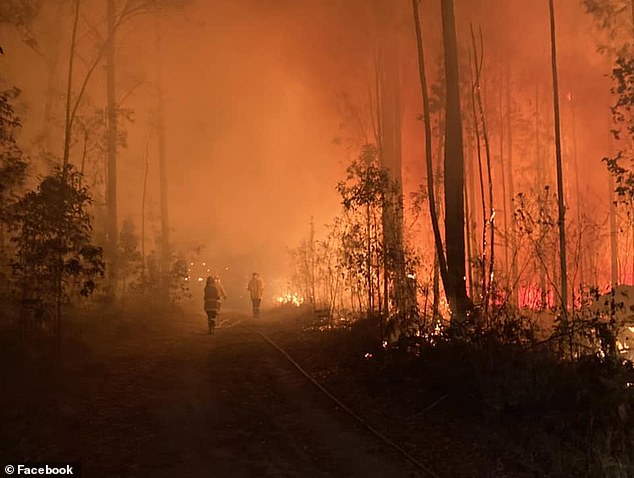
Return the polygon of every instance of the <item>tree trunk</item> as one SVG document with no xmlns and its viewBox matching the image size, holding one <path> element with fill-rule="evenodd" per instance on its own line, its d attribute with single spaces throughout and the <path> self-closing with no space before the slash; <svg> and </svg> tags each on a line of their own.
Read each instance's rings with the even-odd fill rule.
<svg viewBox="0 0 634 478">
<path fill-rule="evenodd" d="M 382 9 L 383 22 L 381 26 L 382 38 L 379 46 L 380 80 L 379 84 L 380 88 L 379 97 L 381 106 L 380 151 L 381 166 L 386 171 L 388 179 L 388 189 L 385 193 L 385 199 L 383 207 L 383 241 L 387 254 L 387 263 L 384 271 L 389 279 L 397 312 L 408 312 L 416 299 L 410 293 L 406 278 L 403 233 L 402 167 L 401 162 L 401 109 L 399 63 L 399 42 L 396 28 L 395 7 L 391 5 Z M 390 302 L 384 290 L 384 298 L 386 306 Z"/>
<path fill-rule="evenodd" d="M 619 263 L 618 254 L 619 249 L 617 211 L 616 210 L 615 185 L 613 175 L 608 170 L 609 204 L 610 249 L 611 279 L 611 287 L 613 288 L 620 283 Z M 612 127 L 612 118 L 611 109 L 609 109 L 608 123 L 609 139 L 609 156 L 612 157 L 614 150 L 614 136 L 611 131 Z M 634 0 L 631 0 L 631 7 L 632 29 L 633 41 L 634 39 Z M 609 63 L 606 67 L 608 71 L 612 68 Z M 608 96 L 608 102 L 611 101 L 611 96 Z"/>
<path fill-rule="evenodd" d="M 436 318 L 439 291 L 438 282 L 438 274 L 442 279 L 446 295 L 450 289 L 446 258 L 444 252 L 442 238 L 440 232 L 437 210 L 434 186 L 434 178 L 432 148 L 432 138 L 429 99 L 425 67 L 424 46 L 418 8 L 418 0 L 412 0 L 415 27 L 417 43 L 419 72 L 421 86 L 423 99 L 423 111 L 425 134 L 425 149 L 427 184 L 428 196 L 430 215 L 434 237 L 436 255 L 434 263 L 434 300 L 433 317 Z"/>
<path fill-rule="evenodd" d="M 147 181 L 149 170 L 149 137 L 146 146 L 144 161 L 144 171 L 142 191 L 141 216 L 141 231 L 140 235 L 141 247 L 141 274 L 142 294 L 145 295 L 146 287 L 146 264 L 145 241 L 145 225 L 146 207 L 147 185 Z"/>
<path fill-rule="evenodd" d="M 370 319 L 374 312 L 373 300 L 374 294 L 373 268 L 372 259 L 373 258 L 372 251 L 372 233 L 371 226 L 370 205 L 366 204 L 366 215 L 366 264 L 368 307 L 367 315 Z"/>
<path fill-rule="evenodd" d="M 169 234 L 168 197 L 166 140 L 164 110 L 164 103 L 162 73 L 162 43 L 160 31 L 160 27 L 157 23 L 157 97 L 158 109 L 157 113 L 158 133 L 159 180 L 160 196 L 161 231 L 160 242 L 160 256 L 161 288 L 166 298 L 168 293 L 171 256 Z"/>
<path fill-rule="evenodd" d="M 503 80 L 500 76 L 499 95 L 499 123 L 500 127 L 499 134 L 499 143 L 500 171 L 502 190 L 502 211 L 503 215 L 504 245 L 504 270 L 506 275 L 507 285 L 507 290 L 509 289 L 508 285 L 512 284 L 510 270 L 510 261 L 509 221 L 508 217 L 509 209 L 508 207 L 509 201 L 507 194 L 507 180 L 505 164 L 505 144 L 504 140 L 505 136 L 504 113 L 503 90 Z"/>
<path fill-rule="evenodd" d="M 578 230 L 579 249 L 581 252 L 580 257 L 578 257 L 579 263 L 579 286 L 582 287 L 587 280 L 585 262 L 586 264 L 586 259 L 583 248 L 583 234 L 582 211 L 582 206 L 580 180 L 577 143 L 576 124 L 576 112 L 574 95 L 570 94 L 570 98 L 572 135 L 572 143 L 573 149 L 572 154 L 575 173 L 575 189 Z M 574 309 L 574 302 L 572 306 Z"/>
<path fill-rule="evenodd" d="M 609 215 L 610 237 L 610 253 L 611 275 L 611 286 L 614 287 L 619 284 L 618 255 L 618 233 L 616 213 L 616 206 L 614 196 L 614 192 L 615 188 L 613 175 L 609 173 Z"/>
<path fill-rule="evenodd" d="M 116 296 L 117 269 L 118 230 L 117 211 L 117 108 L 115 78 L 115 0 L 107 0 L 108 39 L 106 49 L 107 116 L 107 180 L 106 193 L 107 215 L 107 241 L 109 261 L 109 291 L 112 297 Z"/>
<path fill-rule="evenodd" d="M 471 133 L 467 131 L 466 146 L 467 152 L 465 174 L 465 192 L 466 198 L 465 202 L 469 208 L 465 207 L 467 227 L 466 226 L 467 236 L 467 268 L 469 284 L 469 290 L 468 288 L 469 297 L 473 298 L 477 295 L 476 288 L 476 279 L 473 273 L 473 257 L 479 257 L 479 252 L 477 236 L 476 204 L 475 161 L 473 153 L 473 143 Z"/>
<path fill-rule="evenodd" d="M 465 216 L 466 220 L 465 225 L 466 253 L 467 260 L 466 263 L 467 278 L 468 284 L 468 293 L 471 298 L 473 295 L 473 279 L 471 259 L 472 257 L 472 229 L 471 231 L 472 224 L 470 220 L 471 215 L 469 197 L 467 193 L 467 185 L 465 181 L 465 189 L 464 193 L 465 203 Z M 465 168 L 465 174 L 469 173 Z"/>
<path fill-rule="evenodd" d="M 547 180 L 544 168 L 544 164 L 541 149 L 540 111 L 539 106 L 540 102 L 539 85 L 536 83 L 535 96 L 535 154 L 536 176 L 536 189 L 538 192 L 538 204 L 541 209 L 543 206 L 541 195 L 543 193 L 545 184 Z M 539 269 L 540 309 L 546 309 L 548 297 L 545 264 L 545 261 L 540 259 L 538 267 Z M 539 230 L 540 237 L 544 237 L 545 233 L 545 225 L 540 221 Z M 541 247 L 541 242 L 537 242 L 536 246 L 538 257 L 543 258 Z"/>
<path fill-rule="evenodd" d="M 453 0 L 441 0 L 443 36 L 445 55 L 446 104 L 444 180 L 445 188 L 445 233 L 447 256 L 448 282 L 447 295 L 452 314 L 452 319 L 459 322 L 465 320 L 469 306 L 469 302 L 466 292 L 465 271 L 464 197 L 464 163 L 458 58 Z"/>
<path fill-rule="evenodd" d="M 309 275 L 310 279 L 310 291 L 312 306 L 314 311 L 316 307 L 316 297 L 315 264 L 315 243 L 314 224 L 314 220 L 311 215 L 310 224 L 310 240 L 309 245 L 310 263 L 309 267 L 310 267 Z"/>
<path fill-rule="evenodd" d="M 491 161 L 490 144 L 485 113 L 481 91 L 481 76 L 483 61 L 483 44 L 481 31 L 479 36 L 480 42 L 480 51 L 477 50 L 475 35 L 471 26 L 471 34 L 475 75 L 474 98 L 477 103 L 478 113 L 475 119 L 476 125 L 480 121 L 482 128 L 482 136 L 485 148 L 485 154 L 487 174 L 487 182 L 489 209 L 488 214 L 484 211 L 484 224 L 489 223 L 489 232 L 490 236 L 489 241 L 490 256 L 488 264 L 488 272 L 486 268 L 487 263 L 483 263 L 483 275 L 486 275 L 486 280 L 483 279 L 483 285 L 487 285 L 483 292 L 484 312 L 486 316 L 489 306 L 491 290 L 493 285 L 494 274 L 495 250 L 494 246 L 495 232 L 495 214 L 493 192 L 493 186 L 491 166 Z M 486 244 L 486 237 L 483 244 L 483 257 Z"/>
<path fill-rule="evenodd" d="M 485 303 L 488 289 L 486 268 L 487 262 L 487 229 L 488 224 L 487 215 L 485 194 L 484 177 L 482 159 L 481 137 L 478 117 L 476 105 L 476 90 L 478 87 L 478 80 L 476 79 L 471 81 L 471 101 L 473 120 L 473 125 L 476 147 L 476 153 L 478 168 L 478 173 L 480 197 L 480 202 L 482 217 L 482 249 L 480 257 L 481 286 L 480 297 L 482 303 Z M 477 70 L 477 60 L 473 60 L 475 61 Z"/>
<path fill-rule="evenodd" d="M 516 224 L 513 203 L 514 205 L 513 156 L 512 116 L 511 87 L 511 80 L 510 67 L 507 67 L 506 74 L 507 79 L 506 84 L 506 122 L 507 144 L 507 162 L 509 174 L 508 181 L 510 205 L 510 222 L 511 226 L 510 235 L 511 240 L 510 243 L 512 251 L 511 278 L 513 303 L 519 307 L 518 268 L 518 253 L 516 245 Z"/>
<path fill-rule="evenodd" d="M 62 172 L 65 174 L 67 166 L 70 160 L 70 153 L 72 129 L 72 112 L 71 103 L 73 70 L 74 62 L 77 29 L 79 16 L 80 0 L 76 0 L 74 5 L 74 15 L 69 56 L 66 99 L 65 118 L 64 143 L 62 166 Z"/>
<path fill-rule="evenodd" d="M 560 275 L 561 285 L 560 298 L 562 313 L 562 324 L 566 327 L 568 326 L 567 307 L 567 274 L 566 251 L 565 216 L 564 193 L 562 159 L 560 117 L 558 80 L 556 50 L 556 37 L 554 3 L 553 0 L 549 0 L 550 20 L 551 54 L 551 59 L 553 86 L 553 94 L 555 141 L 557 176 L 558 204 L 558 216 L 560 259 Z"/>
</svg>

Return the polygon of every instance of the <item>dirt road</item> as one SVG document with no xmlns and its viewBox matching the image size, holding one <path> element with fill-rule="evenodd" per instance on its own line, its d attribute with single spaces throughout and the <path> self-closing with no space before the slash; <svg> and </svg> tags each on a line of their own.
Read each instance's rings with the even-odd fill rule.
<svg viewBox="0 0 634 478">
<path fill-rule="evenodd" d="M 84 477 L 365 477 L 397 477 L 420 476 L 409 463 L 341 412 L 251 328 L 243 328 L 241 323 L 270 334 L 285 325 L 281 322 L 262 321 L 255 325 L 238 314 L 224 313 L 225 324 L 212 336 L 208 336 L 203 316 L 179 316 L 162 326 L 125 324 L 110 333 L 107 328 L 86 338 L 88 345 L 64 366 L 32 367 L 22 373 L 3 373 L 9 392 L 0 400 L 4 410 L 0 437 L 0 457 L 4 460 L 80 460 Z"/>
</svg>

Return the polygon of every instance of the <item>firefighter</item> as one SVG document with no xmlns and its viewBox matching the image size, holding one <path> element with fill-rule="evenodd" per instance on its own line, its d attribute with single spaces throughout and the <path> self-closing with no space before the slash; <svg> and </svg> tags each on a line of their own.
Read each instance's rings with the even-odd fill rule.
<svg viewBox="0 0 634 478">
<path fill-rule="evenodd" d="M 208 320 L 209 333 L 213 334 L 215 329 L 216 319 L 221 307 L 221 302 L 227 298 L 226 293 L 220 281 L 219 277 L 215 276 L 209 276 L 206 281 L 204 293 L 204 307 L 207 314 Z"/>
<path fill-rule="evenodd" d="M 254 272 L 247 286 L 247 290 L 249 290 L 252 302 L 253 310 L 253 318 L 260 318 L 260 306 L 263 294 L 264 284 L 258 272 Z"/>
</svg>

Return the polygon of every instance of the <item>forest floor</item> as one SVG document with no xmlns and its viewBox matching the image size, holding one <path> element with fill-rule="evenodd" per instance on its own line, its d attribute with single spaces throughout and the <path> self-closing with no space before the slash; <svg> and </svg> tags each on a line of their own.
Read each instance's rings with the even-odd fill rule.
<svg viewBox="0 0 634 478">
<path fill-rule="evenodd" d="M 175 313 L 167 317 L 105 315 L 97 320 L 69 324 L 60 357 L 48 353 L 34 342 L 17 341 L 10 331 L 0 334 L 0 462 L 81 461 L 83 477 L 304 477 L 311 476 L 373 477 L 429 476 L 342 411 L 258 334 L 262 333 L 282 346 L 300 365 L 365 420 L 440 477 L 526 477 L 538 475 L 519 465 L 505 436 L 483 425 L 482 421 L 457 407 L 456 403 L 405 378 L 377 375 L 373 357 L 317 331 L 307 331 L 303 320 L 292 312 L 272 311 L 258 321 L 227 311 L 222 314 L 222 325 L 214 335 L 208 335 L 203 315 Z"/>
</svg>

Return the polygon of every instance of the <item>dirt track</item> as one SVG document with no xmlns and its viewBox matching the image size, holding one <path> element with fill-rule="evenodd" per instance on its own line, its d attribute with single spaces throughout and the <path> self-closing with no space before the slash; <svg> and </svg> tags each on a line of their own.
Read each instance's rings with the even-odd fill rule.
<svg viewBox="0 0 634 478">
<path fill-rule="evenodd" d="M 85 336 L 88 348 L 76 351 L 61 369 L 58 365 L 35 366 L 35 361 L 22 373 L 3 371 L 9 392 L 2 397 L 3 416 L 0 437 L 0 457 L 4 460 L 81 460 L 84 477 L 281 477 L 331 476 L 352 477 L 419 476 L 405 460 L 338 410 L 308 382 L 274 349 L 251 331 L 233 323 L 245 317 L 225 312 L 223 318 L 229 323 L 209 337 L 203 316 L 179 316 L 168 322 L 138 327 L 128 323 L 111 332 L 106 326 L 99 334 Z M 284 323 L 262 320 L 255 329 L 271 332 L 285 327 Z"/>
</svg>

